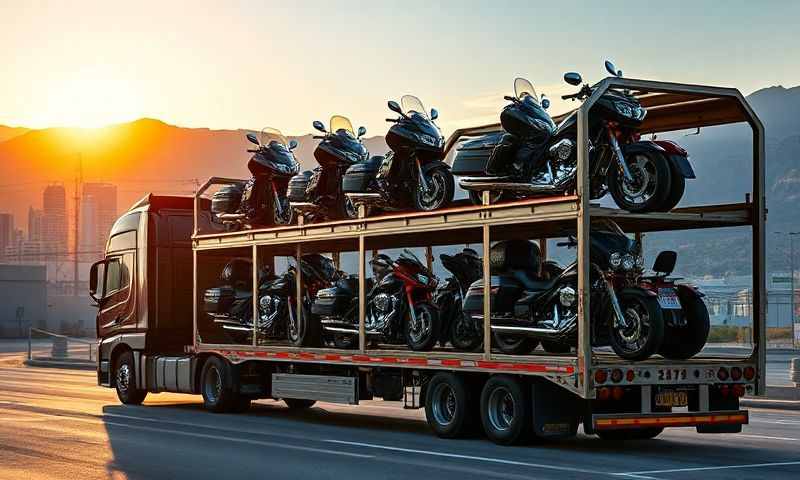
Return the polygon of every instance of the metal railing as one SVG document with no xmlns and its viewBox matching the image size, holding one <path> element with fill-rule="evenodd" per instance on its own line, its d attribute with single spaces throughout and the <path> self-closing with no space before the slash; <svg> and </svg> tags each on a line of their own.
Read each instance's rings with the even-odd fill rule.
<svg viewBox="0 0 800 480">
<path fill-rule="evenodd" d="M 97 357 L 97 349 L 98 345 L 96 340 L 84 339 L 76 338 L 50 332 L 32 327 L 29 328 L 27 355 L 28 360 L 58 360 L 95 362 Z M 50 344 L 45 343 L 40 340 L 50 340 Z"/>
</svg>

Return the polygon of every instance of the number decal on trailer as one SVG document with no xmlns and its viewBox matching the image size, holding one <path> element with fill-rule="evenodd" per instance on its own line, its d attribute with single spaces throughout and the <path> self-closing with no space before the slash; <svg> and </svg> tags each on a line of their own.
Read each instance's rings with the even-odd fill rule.
<svg viewBox="0 0 800 480">
<path fill-rule="evenodd" d="M 658 369 L 658 381 L 678 381 L 687 379 L 687 373 L 686 369 Z"/>
</svg>

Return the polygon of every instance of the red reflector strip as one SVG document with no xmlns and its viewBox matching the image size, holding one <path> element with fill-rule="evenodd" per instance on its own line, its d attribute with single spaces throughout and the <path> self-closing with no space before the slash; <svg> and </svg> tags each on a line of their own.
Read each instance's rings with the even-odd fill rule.
<svg viewBox="0 0 800 480">
<path fill-rule="evenodd" d="M 233 360 L 248 358 L 263 358 L 286 359 L 305 361 L 322 361 L 336 363 L 343 363 L 404 365 L 426 367 L 470 368 L 470 369 L 512 371 L 536 373 L 555 373 L 571 375 L 575 372 L 575 367 L 568 365 L 549 365 L 532 363 L 501 362 L 478 360 L 443 359 L 429 359 L 422 357 L 410 357 L 406 358 L 390 356 L 365 355 L 359 354 L 345 355 L 325 353 L 299 352 L 246 351 L 221 350 L 217 352 Z"/>
<path fill-rule="evenodd" d="M 663 427 L 674 426 L 691 426 L 711 424 L 748 424 L 748 415 L 746 412 L 742 413 L 737 413 L 731 414 L 686 415 L 672 416 L 657 416 L 635 417 L 613 418 L 598 418 L 594 420 L 594 425 L 595 429 L 611 429 L 628 428 L 662 426 Z"/>
</svg>

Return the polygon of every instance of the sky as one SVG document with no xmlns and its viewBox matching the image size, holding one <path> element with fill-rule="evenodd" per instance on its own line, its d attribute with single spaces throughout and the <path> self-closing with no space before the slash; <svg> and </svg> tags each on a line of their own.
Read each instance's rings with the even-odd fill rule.
<svg viewBox="0 0 800 480">
<path fill-rule="evenodd" d="M 440 112 L 440 125 L 446 134 L 456 128 L 495 122 L 516 76 L 526 77 L 553 101 L 552 114 L 562 113 L 574 105 L 560 100 L 560 95 L 575 91 L 561 80 L 566 71 L 578 71 L 591 83 L 606 76 L 602 62 L 609 58 L 629 77 L 737 87 L 746 94 L 769 85 L 800 85 L 800 39 L 797 32 L 800 1 L 606 1 L 602 2 L 470 1 L 295 1 L 157 2 L 0 0 L 0 124 L 38 128 L 57 126 L 93 127 L 148 117 L 187 127 L 259 129 L 268 125 L 291 135 L 310 132 L 313 119 L 325 121 L 333 114 L 349 116 L 355 126 L 364 125 L 370 136 L 386 132 L 387 100 L 413 93 Z"/>
</svg>

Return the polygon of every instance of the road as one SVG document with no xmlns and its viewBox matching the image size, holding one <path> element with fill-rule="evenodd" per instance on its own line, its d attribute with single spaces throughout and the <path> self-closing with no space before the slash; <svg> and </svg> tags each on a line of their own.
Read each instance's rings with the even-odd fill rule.
<svg viewBox="0 0 800 480">
<path fill-rule="evenodd" d="M 609 443 L 584 435 L 570 441 L 517 447 L 499 447 L 480 437 L 462 440 L 441 440 L 429 433 L 421 411 L 402 410 L 397 403 L 370 401 L 356 407 L 321 403 L 306 412 L 291 412 L 278 402 L 260 401 L 245 415 L 216 415 L 203 411 L 200 397 L 171 394 L 149 395 L 143 407 L 120 406 L 113 390 L 97 387 L 93 372 L 23 367 L 6 362 L 0 366 L 0 479 L 131 479 L 188 478 L 196 479 L 247 478 L 399 479 L 404 478 L 468 479 L 577 478 L 654 478 L 661 479 L 796 478 L 800 467 L 800 412 L 755 409 L 743 435 L 699 435 L 690 429 L 672 429 L 653 441 Z"/>
</svg>

